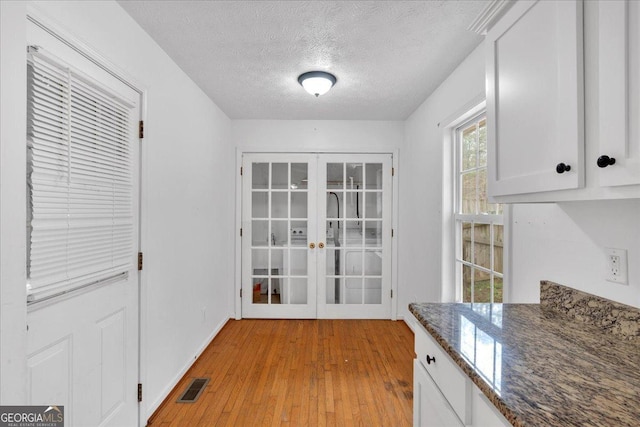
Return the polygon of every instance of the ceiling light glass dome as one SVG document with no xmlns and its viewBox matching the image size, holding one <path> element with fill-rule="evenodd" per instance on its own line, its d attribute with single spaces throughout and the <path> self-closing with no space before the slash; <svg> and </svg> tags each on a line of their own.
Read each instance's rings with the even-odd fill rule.
<svg viewBox="0 0 640 427">
<path fill-rule="evenodd" d="M 298 77 L 298 81 L 307 92 L 317 97 L 328 92 L 336 82 L 336 77 L 329 73 L 321 71 L 313 71 L 304 73 Z"/>
</svg>

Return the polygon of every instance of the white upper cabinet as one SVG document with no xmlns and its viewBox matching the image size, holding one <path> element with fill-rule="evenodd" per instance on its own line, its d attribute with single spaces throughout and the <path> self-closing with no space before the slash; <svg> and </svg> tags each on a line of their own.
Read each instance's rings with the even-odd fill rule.
<svg viewBox="0 0 640 427">
<path fill-rule="evenodd" d="M 489 30 L 486 37 L 487 61 L 488 183 L 491 200 L 505 203 L 640 198 L 640 2 L 633 0 L 581 1 L 521 1 L 516 2 Z"/>
<path fill-rule="evenodd" d="M 582 3 L 573 1 L 520 1 L 514 5 L 487 34 L 487 111 L 489 146 L 489 188 L 492 196 L 497 196 L 579 188 L 584 185 L 583 60 Z"/>
<path fill-rule="evenodd" d="M 599 183 L 603 186 L 615 186 L 640 184 L 640 5 L 638 1 L 620 0 L 599 2 L 598 39 L 599 61 L 599 144 L 600 152 L 597 159 L 588 159 L 598 165 Z"/>
</svg>

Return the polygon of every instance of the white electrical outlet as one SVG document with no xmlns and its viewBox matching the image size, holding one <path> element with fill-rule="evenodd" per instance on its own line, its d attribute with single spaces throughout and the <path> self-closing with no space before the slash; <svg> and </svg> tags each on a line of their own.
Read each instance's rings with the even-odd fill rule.
<svg viewBox="0 0 640 427">
<path fill-rule="evenodd" d="M 623 249 L 605 248 L 607 272 L 607 281 L 626 285 L 628 284 L 627 277 L 627 251 Z"/>
</svg>

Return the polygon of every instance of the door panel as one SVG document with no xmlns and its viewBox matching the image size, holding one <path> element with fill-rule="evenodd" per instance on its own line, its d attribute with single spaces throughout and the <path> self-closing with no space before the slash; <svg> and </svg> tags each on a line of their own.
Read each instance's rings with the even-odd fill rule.
<svg viewBox="0 0 640 427">
<path fill-rule="evenodd" d="M 251 237 L 242 239 L 242 283 L 243 295 L 242 304 L 244 317 L 322 317 L 347 318 L 389 318 L 391 313 L 391 155 L 335 154 L 246 154 L 243 159 L 243 232 Z"/>
<path fill-rule="evenodd" d="M 309 176 L 315 176 L 315 158 L 305 155 L 290 154 L 286 155 L 253 154 L 244 156 L 243 177 L 243 230 L 250 238 L 242 240 L 242 287 L 243 291 L 242 308 L 244 317 L 275 318 L 316 318 L 315 235 L 315 217 L 308 214 L 315 211 L 315 188 L 309 188 Z"/>
<path fill-rule="evenodd" d="M 328 154 L 320 156 L 318 169 L 319 175 L 318 182 L 322 187 L 319 191 L 319 212 L 324 216 L 320 221 L 319 236 L 326 236 L 326 248 L 319 251 L 319 284 L 319 317 L 340 318 L 389 318 L 391 314 L 391 160 L 391 155 L 355 154 Z"/>
<path fill-rule="evenodd" d="M 139 94 L 87 59 L 36 24 L 29 22 L 27 28 L 27 40 L 30 45 L 36 45 L 95 80 L 97 84 L 131 103 L 130 120 L 127 125 L 128 139 L 131 145 L 132 183 L 130 212 L 134 226 L 130 247 L 128 269 L 115 279 L 91 285 L 71 293 L 33 304 L 28 307 L 28 361 L 28 405 L 64 405 L 66 426 L 134 426 L 139 424 L 137 392 L 139 357 L 138 299 L 137 240 L 139 185 L 139 141 L 137 137 L 137 127 L 140 116 Z"/>
</svg>

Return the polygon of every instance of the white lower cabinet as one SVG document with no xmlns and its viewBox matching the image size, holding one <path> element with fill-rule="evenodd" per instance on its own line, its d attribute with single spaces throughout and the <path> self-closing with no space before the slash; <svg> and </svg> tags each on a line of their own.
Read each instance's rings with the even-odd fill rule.
<svg viewBox="0 0 640 427">
<path fill-rule="evenodd" d="M 415 347 L 416 357 L 414 364 L 413 423 L 414 427 L 448 427 L 452 426 L 497 427 L 506 427 L 511 425 L 480 390 L 450 357 L 446 354 L 442 348 L 421 326 L 417 325 L 415 333 Z"/>
<path fill-rule="evenodd" d="M 420 361 L 414 359 L 414 388 L 413 397 L 414 401 L 413 420 L 413 425 L 423 427 L 433 426 L 434 427 L 460 427 L 464 426 L 425 368 Z"/>
<path fill-rule="evenodd" d="M 476 385 L 473 386 L 472 411 L 473 426 L 484 427 L 506 427 L 511 425 L 506 419 L 479 389 Z"/>
</svg>

